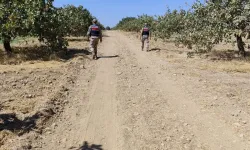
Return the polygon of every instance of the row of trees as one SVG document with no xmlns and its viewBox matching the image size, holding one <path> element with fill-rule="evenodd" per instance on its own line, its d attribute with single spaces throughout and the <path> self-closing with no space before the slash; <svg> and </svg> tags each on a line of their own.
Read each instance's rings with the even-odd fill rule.
<svg viewBox="0 0 250 150">
<path fill-rule="evenodd" d="M 50 49 L 54 51 L 58 51 L 67 48 L 67 42 L 63 37 L 70 36 L 81 36 L 86 35 L 88 28 L 92 23 L 93 17 L 89 11 L 82 6 L 77 7 L 70 5 L 61 8 L 57 8 L 53 6 L 53 0 L 0 0 L 0 40 L 3 41 L 4 47 L 6 52 L 11 53 L 12 50 L 10 45 L 11 41 L 17 37 L 31 36 L 38 37 L 39 41 L 44 43 L 51 48 Z"/>
<path fill-rule="evenodd" d="M 205 2 L 195 2 L 190 10 L 175 10 L 171 11 L 170 8 L 163 16 L 159 16 L 156 18 L 146 16 L 135 18 L 124 18 L 115 28 L 130 31 L 138 31 L 138 27 L 139 28 L 143 27 L 141 22 L 149 22 L 150 26 L 151 26 L 155 36 L 159 38 L 166 39 L 174 38 L 177 44 L 183 44 L 189 48 L 192 48 L 198 51 L 209 51 L 217 44 L 221 42 L 227 42 L 236 43 L 239 49 L 239 53 L 243 56 L 245 56 L 245 44 L 243 38 L 249 36 L 250 16 L 250 0 L 208 0 Z"/>
<path fill-rule="evenodd" d="M 136 17 L 138 18 L 134 17 L 128 17 L 124 18 L 113 28 L 116 29 L 127 31 L 134 31 L 139 32 L 144 24 L 144 23 L 148 23 L 151 27 L 154 27 L 155 21 L 154 17 L 146 15 L 144 15 L 140 16 Z"/>
</svg>

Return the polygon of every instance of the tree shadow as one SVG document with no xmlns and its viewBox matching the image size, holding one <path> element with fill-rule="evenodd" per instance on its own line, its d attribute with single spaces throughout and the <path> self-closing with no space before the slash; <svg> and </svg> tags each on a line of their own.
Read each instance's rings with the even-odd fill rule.
<svg viewBox="0 0 250 150">
<path fill-rule="evenodd" d="M 94 145 L 96 144 L 89 145 L 89 143 L 85 141 L 83 145 L 84 146 L 82 146 L 77 150 L 103 150 L 102 145 Z"/>
<path fill-rule="evenodd" d="M 62 59 L 64 59 L 68 60 L 78 56 L 82 56 L 91 55 L 92 53 L 85 49 L 68 49 L 68 50 L 66 54 L 61 56 Z"/>
<path fill-rule="evenodd" d="M 47 61 L 49 60 L 52 53 L 47 46 L 34 46 L 30 47 L 13 47 L 13 52 L 11 57 L 16 57 L 14 58 L 20 59 L 25 61 L 36 60 L 40 60 Z"/>
<path fill-rule="evenodd" d="M 224 60 L 228 61 L 235 60 L 239 60 L 246 59 L 246 58 L 250 56 L 250 52 L 248 51 L 246 51 L 246 55 L 245 58 L 243 56 L 239 55 L 239 52 L 234 50 L 228 50 L 226 51 L 214 51 L 209 54 L 206 55 L 206 56 L 211 58 L 213 60 Z"/>
<path fill-rule="evenodd" d="M 0 114 L 0 131 L 4 130 L 8 130 L 12 132 L 18 133 L 18 135 L 22 135 L 27 132 L 28 132 L 36 126 L 36 121 L 38 117 L 35 115 L 29 118 L 25 118 L 24 120 L 19 120 L 16 116 L 15 114 Z"/>
<path fill-rule="evenodd" d="M 63 50 L 56 52 L 52 51 L 46 46 L 31 46 L 27 47 L 13 47 L 13 52 L 11 55 L 7 55 L 2 51 L 1 50 L 0 57 L 0 63 L 5 64 L 19 64 L 26 61 L 44 61 L 59 60 L 63 60 L 61 59 L 67 60 L 71 59 L 80 55 L 82 56 L 91 54 L 88 50 L 84 49 L 73 49 Z"/>
<path fill-rule="evenodd" d="M 43 119 L 47 119 L 53 115 L 55 113 L 50 109 L 45 109 L 41 111 L 40 111 L 33 115 L 28 117 L 24 118 L 24 120 L 21 120 L 17 118 L 16 114 L 12 113 L 2 114 L 0 114 L 0 131 L 4 130 L 8 130 L 14 133 L 17 133 L 19 136 L 24 134 L 36 128 L 37 124 L 37 120 L 43 118 Z"/>
</svg>

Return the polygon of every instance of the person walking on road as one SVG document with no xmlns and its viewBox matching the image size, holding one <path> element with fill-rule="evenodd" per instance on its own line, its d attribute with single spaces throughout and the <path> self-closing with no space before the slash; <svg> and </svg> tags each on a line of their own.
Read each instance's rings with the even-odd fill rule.
<svg viewBox="0 0 250 150">
<path fill-rule="evenodd" d="M 142 43 L 142 47 L 141 47 L 143 52 L 145 44 L 146 42 L 146 50 L 149 51 L 149 37 L 151 40 L 151 33 L 147 23 L 145 23 L 143 29 L 142 27 L 140 38 Z"/>
<path fill-rule="evenodd" d="M 91 51 L 93 55 L 93 59 L 97 60 L 98 56 L 97 58 L 97 49 L 99 41 L 99 39 L 101 43 L 102 41 L 102 33 L 101 28 L 97 25 L 97 21 L 95 18 L 93 21 L 93 25 L 90 26 L 87 33 L 88 38 L 90 41 L 90 51 Z"/>
</svg>

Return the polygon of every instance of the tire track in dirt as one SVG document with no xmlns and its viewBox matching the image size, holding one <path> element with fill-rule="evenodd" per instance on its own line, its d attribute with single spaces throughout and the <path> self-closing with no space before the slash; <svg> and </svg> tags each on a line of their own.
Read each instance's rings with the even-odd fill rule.
<svg viewBox="0 0 250 150">
<path fill-rule="evenodd" d="M 91 61 L 91 63 L 86 66 L 86 70 L 82 70 L 76 83 L 77 86 L 71 94 L 71 99 L 69 99 L 69 104 L 62 115 L 56 123 L 57 125 L 53 132 L 47 135 L 43 135 L 43 140 L 38 142 L 42 145 L 40 149 L 54 150 L 55 149 L 74 149 L 95 148 L 99 148 L 111 150 L 117 150 L 119 145 L 117 140 L 119 137 L 117 112 L 116 93 L 116 73 L 114 67 L 117 60 L 115 46 L 112 41 L 113 39 L 107 37 L 103 41 L 108 44 L 101 44 L 99 52 L 101 56 L 97 61 Z"/>
<path fill-rule="evenodd" d="M 103 149 L 116 150 L 117 148 L 117 121 L 118 123 L 117 116 L 117 112 L 116 91 L 116 74 L 114 68 L 114 66 L 117 60 L 115 57 L 115 47 L 114 43 L 110 42 L 111 39 L 107 38 L 106 44 L 102 48 L 101 53 L 102 51 L 102 55 L 98 61 L 98 69 L 96 75 L 96 77 L 91 90 L 89 100 L 90 101 L 88 106 L 89 114 L 85 122 L 87 124 L 85 128 L 84 135 L 84 141 L 88 141 L 91 143 L 98 143 L 103 144 Z"/>
</svg>

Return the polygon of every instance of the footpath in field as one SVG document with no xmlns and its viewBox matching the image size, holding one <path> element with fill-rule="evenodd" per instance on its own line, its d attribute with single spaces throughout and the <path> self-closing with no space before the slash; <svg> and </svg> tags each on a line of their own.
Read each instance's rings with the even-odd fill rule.
<svg viewBox="0 0 250 150">
<path fill-rule="evenodd" d="M 176 71 L 177 75 L 180 70 L 175 70 L 174 65 L 169 64 L 167 60 L 163 60 L 152 52 L 148 53 L 140 51 L 140 43 L 133 37 L 130 39 L 122 33 L 115 31 L 106 33 L 108 36 L 104 39 L 104 43 L 100 47 L 100 57 L 98 61 L 94 62 L 80 73 L 76 88 L 72 94 L 71 102 L 59 120 L 58 125 L 52 133 L 44 137 L 41 141 L 41 149 L 75 149 L 87 147 L 97 148 L 111 150 L 146 149 L 230 149 L 249 149 L 249 131 L 247 130 L 249 118 L 248 112 L 241 112 L 241 118 L 244 118 L 244 122 L 238 122 L 231 115 L 236 111 L 230 106 L 226 105 L 233 102 L 226 99 L 218 100 L 218 105 L 214 100 L 214 93 L 206 93 L 203 89 L 197 90 L 204 85 L 199 82 L 193 82 L 189 73 L 193 72 L 187 68 L 186 72 L 178 78 L 171 72 Z M 216 109 L 210 106 L 206 107 L 208 103 L 215 105 Z M 207 91 L 211 88 L 206 85 Z M 223 101 L 225 105 L 220 105 Z M 194 76 L 194 80 L 198 80 Z M 242 126 L 240 130 L 238 126 Z"/>
<path fill-rule="evenodd" d="M 248 101 L 250 80 L 248 80 L 249 76 L 245 74 L 232 74 L 225 72 L 224 73 L 198 69 L 193 62 L 171 62 L 170 58 L 164 57 L 170 55 L 166 52 L 158 52 L 154 51 L 146 52 L 140 50 L 140 43 L 138 39 L 132 36 L 128 36 L 118 31 L 108 31 L 99 49 L 100 58 L 96 61 L 92 61 L 85 65 L 85 69 L 82 69 L 78 72 L 74 87 L 67 98 L 67 104 L 64 110 L 59 117 L 55 118 L 51 126 L 35 139 L 31 141 L 33 149 L 39 149 L 53 150 L 57 149 L 66 150 L 70 149 L 77 150 L 96 150 L 169 150 L 177 149 L 204 150 L 216 149 L 227 150 L 246 150 L 250 149 L 250 122 Z"/>
</svg>

